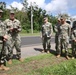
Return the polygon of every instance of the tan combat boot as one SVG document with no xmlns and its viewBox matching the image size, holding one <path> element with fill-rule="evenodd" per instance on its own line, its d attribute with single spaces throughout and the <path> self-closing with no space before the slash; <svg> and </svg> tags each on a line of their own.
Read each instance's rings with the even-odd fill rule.
<svg viewBox="0 0 76 75">
<path fill-rule="evenodd" d="M 10 68 L 3 65 L 1 65 L 1 69 L 6 71 L 10 69 Z"/>
<path fill-rule="evenodd" d="M 46 50 L 42 50 L 42 53 L 46 52 L 44 51 Z"/>
<path fill-rule="evenodd" d="M 60 56 L 60 54 L 59 54 L 55 57 L 59 58 Z"/>
<path fill-rule="evenodd" d="M 65 56 L 67 57 L 65 58 L 69 60 L 71 58 L 69 56 Z"/>
<path fill-rule="evenodd" d="M 72 59 L 75 59 L 73 56 Z"/>
<path fill-rule="evenodd" d="M 2 70 L 1 64 L 0 66 L 0 70 Z"/>
<path fill-rule="evenodd" d="M 12 64 L 12 61 L 11 58 L 8 62 L 8 64 Z"/>
<path fill-rule="evenodd" d="M 51 51 L 47 51 L 47 54 L 51 53 L 49 52 Z"/>
<path fill-rule="evenodd" d="M 21 58 L 19 58 L 19 61 L 21 62 L 25 61 Z"/>
</svg>

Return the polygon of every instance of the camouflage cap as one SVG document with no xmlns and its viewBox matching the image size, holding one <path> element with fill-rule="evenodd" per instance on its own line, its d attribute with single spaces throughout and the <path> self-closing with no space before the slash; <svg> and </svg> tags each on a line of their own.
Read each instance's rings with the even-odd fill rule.
<svg viewBox="0 0 76 75">
<path fill-rule="evenodd" d="M 48 19 L 48 17 L 44 17 L 44 21 L 46 19 Z"/>
<path fill-rule="evenodd" d="M 3 12 L 0 8 L 0 12 L 2 13 Z"/>
<path fill-rule="evenodd" d="M 10 11 L 10 14 L 14 14 L 15 12 L 14 11 Z"/>
<path fill-rule="evenodd" d="M 58 21 L 60 21 L 60 18 L 57 18 Z"/>
<path fill-rule="evenodd" d="M 66 17 L 65 16 L 61 16 L 60 19 L 66 19 Z"/>
</svg>

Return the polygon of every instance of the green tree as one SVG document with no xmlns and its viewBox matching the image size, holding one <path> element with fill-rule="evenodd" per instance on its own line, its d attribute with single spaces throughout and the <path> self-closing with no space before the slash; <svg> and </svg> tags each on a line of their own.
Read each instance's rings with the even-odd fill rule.
<svg viewBox="0 0 76 75">
<path fill-rule="evenodd" d="M 4 2 L 0 2 L 0 9 L 5 9 L 6 7 L 6 3 Z"/>
</svg>

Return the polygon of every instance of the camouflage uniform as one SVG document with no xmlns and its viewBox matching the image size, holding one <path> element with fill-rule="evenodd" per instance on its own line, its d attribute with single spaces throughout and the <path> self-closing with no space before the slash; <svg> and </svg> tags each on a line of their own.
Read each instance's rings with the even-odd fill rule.
<svg viewBox="0 0 76 75">
<path fill-rule="evenodd" d="M 46 24 L 45 22 L 42 26 L 42 37 L 43 47 L 46 52 L 46 44 L 47 46 L 47 50 L 50 51 L 51 44 L 50 46 L 51 40 L 51 36 L 53 31 L 52 26 L 52 24 L 48 22 Z"/>
<path fill-rule="evenodd" d="M 76 29 L 75 27 L 72 31 L 72 56 L 74 57 L 75 56 L 76 48 Z"/>
<path fill-rule="evenodd" d="M 60 42 L 60 23 L 57 23 L 54 28 L 55 32 L 56 32 L 55 37 L 55 44 L 56 42 L 55 48 L 58 55 L 62 54 L 61 53 L 60 46 L 59 48 Z"/>
<path fill-rule="evenodd" d="M 4 47 L 6 43 L 3 39 L 5 39 L 3 37 L 6 33 L 6 28 L 3 22 L 2 21 L 1 19 L 0 21 L 0 64 L 2 64 L 6 65 L 6 52 L 5 47 Z"/>
<path fill-rule="evenodd" d="M 71 26 L 69 24 L 65 22 L 64 24 L 61 24 L 60 29 L 60 39 L 61 43 L 60 47 L 62 51 L 62 47 L 64 50 L 65 48 L 66 56 L 68 56 L 68 48 L 69 42 L 69 38 L 71 31 Z"/>
<path fill-rule="evenodd" d="M 10 46 L 12 47 L 12 50 L 8 52 L 10 53 L 8 54 L 10 59 L 12 58 L 13 54 L 13 48 L 15 47 L 16 48 L 17 56 L 18 59 L 21 58 L 21 41 L 19 33 L 21 31 L 21 27 L 20 22 L 19 20 L 15 19 L 12 21 L 11 19 L 7 19 L 6 21 L 5 19 L 5 22 L 7 29 L 8 34 L 10 37 L 9 36 L 10 40 L 10 44 L 11 42 Z M 13 28 L 12 32 L 11 30 L 10 32 L 10 28 Z"/>
<path fill-rule="evenodd" d="M 3 22 L 1 18 L 2 16 L 2 12 L 3 12 L 0 8 L 0 70 L 9 70 L 9 67 L 6 67 L 6 49 L 5 48 L 6 42 L 8 39 L 6 29 L 6 27 Z"/>
</svg>

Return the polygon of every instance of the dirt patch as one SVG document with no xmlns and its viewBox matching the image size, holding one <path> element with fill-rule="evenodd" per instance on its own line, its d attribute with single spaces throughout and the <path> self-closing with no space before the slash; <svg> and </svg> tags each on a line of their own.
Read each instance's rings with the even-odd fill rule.
<svg viewBox="0 0 76 75">
<path fill-rule="evenodd" d="M 60 58 L 56 58 L 56 56 L 52 56 L 52 57 L 44 58 L 44 59 L 40 59 L 40 60 L 34 60 L 27 63 L 22 63 L 22 64 L 15 65 L 11 67 L 10 71 L 9 72 L 1 73 L 0 75 L 25 75 L 24 73 L 28 73 L 34 70 L 36 70 L 44 67 L 47 67 L 47 66 L 53 66 L 53 65 L 60 64 L 61 62 L 66 61 L 67 59 L 63 57 L 60 57 Z M 23 74 L 22 74 L 23 73 Z"/>
</svg>

